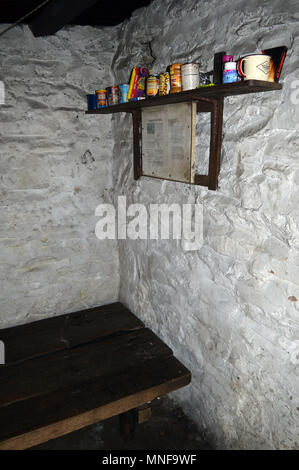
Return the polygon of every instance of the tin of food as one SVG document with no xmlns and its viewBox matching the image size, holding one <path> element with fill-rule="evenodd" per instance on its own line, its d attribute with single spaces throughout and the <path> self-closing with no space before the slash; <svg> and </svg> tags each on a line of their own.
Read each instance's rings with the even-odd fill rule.
<svg viewBox="0 0 299 470">
<path fill-rule="evenodd" d="M 170 93 L 174 93 L 182 91 L 181 72 L 181 65 L 183 64 L 176 63 L 178 64 L 173 64 L 169 66 L 170 74 L 170 80 L 171 86 Z"/>
<path fill-rule="evenodd" d="M 151 75 L 147 77 L 146 86 L 146 95 L 149 97 L 154 97 L 158 95 L 159 89 L 159 76 L 157 75 Z"/>
<path fill-rule="evenodd" d="M 174 63 L 176 64 L 172 64 L 169 66 L 170 74 L 171 75 L 176 74 L 180 74 L 181 72 L 181 68 L 182 64 L 180 63 Z"/>
<path fill-rule="evenodd" d="M 97 109 L 97 96 L 94 92 L 93 94 L 87 94 L 87 100 L 88 110 L 92 110 Z"/>
<path fill-rule="evenodd" d="M 188 63 L 181 66 L 182 84 L 182 90 L 184 91 L 193 89 L 199 86 L 199 68 L 198 64 L 194 63 Z"/>
<path fill-rule="evenodd" d="M 161 96 L 169 94 L 170 90 L 170 76 L 168 72 L 164 72 L 166 73 L 161 73 L 159 76 L 159 96 Z"/>
<path fill-rule="evenodd" d="M 99 108 L 106 107 L 107 105 L 107 100 L 106 89 L 95 90 L 96 100 L 96 107 Z"/>
<path fill-rule="evenodd" d="M 129 85 L 127 84 L 123 84 L 118 86 L 119 90 L 119 103 L 126 103 L 128 100 L 128 95 Z"/>
<path fill-rule="evenodd" d="M 109 106 L 112 105 L 118 104 L 119 102 L 119 90 L 118 86 L 112 86 L 106 88 L 107 92 L 107 101 Z"/>
<path fill-rule="evenodd" d="M 223 80 L 223 84 L 235 82 L 239 81 L 238 80 L 238 74 L 236 68 L 237 65 L 236 62 L 233 62 L 229 61 L 231 62 L 226 62 L 224 63 Z"/>
</svg>

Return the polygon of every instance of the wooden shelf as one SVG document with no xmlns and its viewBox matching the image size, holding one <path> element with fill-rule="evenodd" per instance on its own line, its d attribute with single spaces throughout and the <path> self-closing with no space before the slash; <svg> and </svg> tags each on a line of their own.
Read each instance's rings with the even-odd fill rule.
<svg viewBox="0 0 299 470">
<path fill-rule="evenodd" d="M 248 80 L 243 82 L 239 82 L 210 86 L 173 94 L 152 98 L 109 106 L 95 110 L 90 110 L 86 111 L 86 114 L 106 114 L 124 112 L 132 112 L 141 108 L 182 102 L 196 100 L 200 100 L 205 98 L 218 99 L 223 97 L 253 93 L 265 92 L 269 91 L 278 90 L 282 88 L 281 84 L 274 82 L 252 80 Z"/>
<path fill-rule="evenodd" d="M 252 80 L 247 81 L 203 87 L 183 92 L 171 94 L 163 96 L 109 106 L 95 110 L 88 110 L 85 114 L 107 114 L 125 112 L 132 114 L 133 122 L 133 140 L 134 162 L 134 177 L 137 181 L 142 175 L 142 162 L 141 143 L 142 139 L 141 124 L 141 111 L 144 108 L 186 102 L 197 102 L 197 113 L 204 113 L 209 112 L 211 117 L 210 151 L 208 175 L 195 174 L 193 184 L 206 186 L 211 190 L 216 190 L 218 185 L 218 178 L 220 169 L 222 137 L 223 113 L 223 103 L 225 97 L 239 95 L 272 91 L 281 89 L 282 85 L 275 82 Z"/>
</svg>

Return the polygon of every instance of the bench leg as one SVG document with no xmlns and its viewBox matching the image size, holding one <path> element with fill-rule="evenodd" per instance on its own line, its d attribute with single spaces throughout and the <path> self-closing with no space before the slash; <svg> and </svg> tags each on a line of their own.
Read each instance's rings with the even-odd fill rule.
<svg viewBox="0 0 299 470">
<path fill-rule="evenodd" d="M 141 408 L 136 408 L 128 411 L 119 415 L 120 432 L 123 437 L 129 437 L 133 436 L 137 428 L 138 424 L 148 421 L 151 416 L 151 406 L 145 406 Z"/>
<path fill-rule="evenodd" d="M 136 408 L 131 410 L 130 410 L 119 415 L 120 433 L 123 438 L 128 438 L 133 436 L 136 430 L 138 423 L 138 412 Z"/>
</svg>

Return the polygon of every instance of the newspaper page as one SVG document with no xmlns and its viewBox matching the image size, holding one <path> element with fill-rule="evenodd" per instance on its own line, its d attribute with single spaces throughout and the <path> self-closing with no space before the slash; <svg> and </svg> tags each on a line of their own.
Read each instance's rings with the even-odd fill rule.
<svg viewBox="0 0 299 470">
<path fill-rule="evenodd" d="M 143 108 L 142 113 L 142 175 L 192 183 L 193 149 L 192 128 L 193 124 L 192 103 L 180 103 L 178 104 L 165 105 L 147 108 Z"/>
</svg>

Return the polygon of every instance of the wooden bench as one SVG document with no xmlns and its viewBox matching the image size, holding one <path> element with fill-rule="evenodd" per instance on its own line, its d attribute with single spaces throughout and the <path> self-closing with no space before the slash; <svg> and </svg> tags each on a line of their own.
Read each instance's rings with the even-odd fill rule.
<svg viewBox="0 0 299 470">
<path fill-rule="evenodd" d="M 58 316 L 28 324 L 0 330 L 0 338 L 5 344 L 5 365 L 0 365 L 0 449 L 25 449 L 97 422 L 133 409 L 171 391 L 181 388 L 190 382 L 192 374 L 174 357 L 170 348 L 165 344 L 124 306 L 119 302 L 66 315 Z"/>
</svg>

